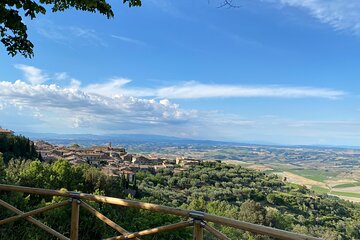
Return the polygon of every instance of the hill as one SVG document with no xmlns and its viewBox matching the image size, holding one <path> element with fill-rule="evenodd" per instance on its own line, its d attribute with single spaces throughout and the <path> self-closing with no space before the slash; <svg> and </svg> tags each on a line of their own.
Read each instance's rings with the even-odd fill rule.
<svg viewBox="0 0 360 240">
<path fill-rule="evenodd" d="M 159 135 L 143 134 L 113 134 L 105 135 L 83 134 L 66 134 L 46 133 L 42 133 L 22 132 L 22 134 L 28 136 L 32 139 L 37 140 L 44 140 L 48 142 L 53 144 L 68 145 L 73 143 L 77 143 L 83 146 L 99 145 L 103 145 L 109 143 L 110 141 L 115 145 L 122 145 L 145 144 L 162 144 L 175 146 L 178 145 L 194 144 L 195 145 L 237 145 L 241 143 L 221 141 L 182 138 L 176 137 Z"/>
<path fill-rule="evenodd" d="M 155 174 L 148 172 L 137 172 L 134 180 L 130 181 L 124 177 L 108 177 L 96 168 L 86 164 L 71 165 L 65 160 L 60 160 L 50 164 L 34 161 L 10 161 L 0 175 L 0 182 L 35 187 L 55 189 L 65 188 L 72 190 L 118 197 L 135 199 L 177 207 L 200 210 L 215 214 L 292 231 L 320 237 L 329 240 L 341 240 L 360 239 L 360 204 L 352 203 L 325 194 L 319 195 L 302 186 L 282 182 L 276 175 L 270 175 L 257 171 L 218 162 L 207 162 L 176 172 L 165 169 L 159 171 Z M 178 217 L 168 216 L 135 209 L 130 209 L 99 204 L 93 205 L 117 223 L 130 231 L 135 231 L 179 221 Z M 13 204 L 24 211 L 46 205 L 52 202 L 62 201 L 59 197 L 50 198 L 24 194 L 6 193 L 0 193 L 0 198 Z M 9 226 L 1 226 L 0 239 L 49 239 L 46 234 L 33 228 L 27 222 L 17 222 Z M 80 235 L 87 239 L 99 239 L 114 235 L 114 232 L 84 212 L 80 224 Z M 69 228 L 70 209 L 59 209 L 39 215 L 39 218 L 54 228 L 66 234 Z M 270 239 L 265 237 L 255 236 L 245 232 L 224 227 L 219 229 L 233 239 Z M 154 239 L 190 239 L 191 229 L 158 235 Z M 8 217 L 10 213 L 6 211 L 0 211 L 0 218 Z"/>
</svg>

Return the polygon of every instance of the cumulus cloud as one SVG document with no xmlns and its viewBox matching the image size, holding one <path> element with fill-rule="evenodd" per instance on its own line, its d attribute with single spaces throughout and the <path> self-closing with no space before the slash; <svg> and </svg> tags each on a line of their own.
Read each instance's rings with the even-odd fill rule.
<svg viewBox="0 0 360 240">
<path fill-rule="evenodd" d="M 45 75 L 42 70 L 33 67 L 23 65 L 18 68 L 35 74 L 28 76 L 26 81 L 18 80 L 14 82 L 6 81 L 0 82 L 0 110 L 5 114 L 14 116 L 27 127 L 31 120 L 33 125 L 38 124 L 43 129 L 56 129 L 66 130 L 73 128 L 83 131 L 102 131 L 114 133 L 120 132 L 125 133 L 160 134 L 187 137 L 217 138 L 241 140 L 239 136 L 253 141 L 257 137 L 264 139 L 268 136 L 272 139 L 275 134 L 286 136 L 291 132 L 296 136 L 313 131 L 318 123 L 295 121 L 280 121 L 275 118 L 262 120 L 243 118 L 237 114 L 230 114 L 219 111 L 203 111 L 184 109 L 169 99 L 181 99 L 232 97 L 262 97 L 303 98 L 316 97 L 332 99 L 342 97 L 345 93 L 340 91 L 322 88 L 270 86 L 249 86 L 214 84 L 207 84 L 195 82 L 189 82 L 165 87 L 143 88 L 131 87 L 131 80 L 124 78 L 112 78 L 108 82 L 85 85 L 65 73 L 52 74 L 49 83 L 45 83 L 47 77 L 33 77 Z M 51 84 L 52 80 L 58 80 L 63 85 Z M 321 134 L 325 136 L 329 129 L 324 127 Z M 334 123 L 340 126 L 349 125 L 348 121 L 344 123 Z M 330 126 L 326 122 L 320 126 Z M 21 113 L 21 119 L 16 115 Z M 344 131 L 349 129 L 343 127 Z"/>
<path fill-rule="evenodd" d="M 339 30 L 348 30 L 357 35 L 360 35 L 360 1 L 356 0 L 261 0 L 263 1 L 270 2 L 283 5 L 284 6 L 289 6 L 302 8 L 306 10 L 313 16 L 322 22 L 331 25 L 334 29 Z"/>
<path fill-rule="evenodd" d="M 85 92 L 74 88 L 63 88 L 53 84 L 49 85 L 42 84 L 32 85 L 22 81 L 18 80 L 15 82 L 0 82 L 0 100 L 19 107 L 36 108 L 46 111 L 55 112 L 62 117 L 67 114 L 72 117 L 71 121 L 73 127 L 79 127 L 84 125 L 89 118 L 93 122 L 117 125 L 121 123 L 152 124 L 170 124 L 185 121 L 193 117 L 193 112 L 189 112 L 181 109 L 178 105 L 174 104 L 167 100 L 163 100 L 159 101 L 151 99 L 142 99 L 129 96 L 119 96 L 107 97 Z"/>
<path fill-rule="evenodd" d="M 49 78 L 47 74 L 43 73 L 44 72 L 40 69 L 35 67 L 22 64 L 16 64 L 15 67 L 23 72 L 25 79 L 26 80 L 32 84 L 32 85 L 41 84 L 48 80 Z"/>
</svg>

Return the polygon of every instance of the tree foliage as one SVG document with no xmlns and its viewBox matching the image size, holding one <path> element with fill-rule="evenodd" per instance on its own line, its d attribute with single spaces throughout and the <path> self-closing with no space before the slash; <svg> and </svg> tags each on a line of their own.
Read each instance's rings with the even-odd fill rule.
<svg viewBox="0 0 360 240">
<path fill-rule="evenodd" d="M 283 182 L 275 175 L 267 175 L 261 172 L 221 163 L 205 162 L 197 166 L 193 166 L 185 171 L 177 173 L 170 173 L 165 171 L 160 171 L 155 175 L 148 173 L 137 174 L 139 188 L 137 198 L 172 206 L 199 210 L 236 219 L 315 236 L 328 240 L 343 240 L 358 239 L 359 231 L 359 225 L 360 205 L 342 200 L 336 197 L 325 195 L 319 195 L 303 186 Z M 268 239 L 270 238 L 258 236 L 230 228 L 217 225 L 216 227 L 233 239 Z"/>
<path fill-rule="evenodd" d="M 4 162 L 7 163 L 11 158 L 28 159 L 40 159 L 41 161 L 41 155 L 36 151 L 34 143 L 28 138 L 27 138 L 23 136 L 9 135 L 3 134 L 0 133 L 0 153 L 2 153 Z"/>
<path fill-rule="evenodd" d="M 308 189 L 298 185 L 283 183 L 277 176 L 226 164 L 205 162 L 197 166 L 193 166 L 184 171 L 175 173 L 166 169 L 162 170 L 155 174 L 148 172 L 140 172 L 136 174 L 137 183 L 128 183 L 126 178 L 105 176 L 99 169 L 87 164 L 71 165 L 67 160 L 58 160 L 51 164 L 38 161 L 12 160 L 6 165 L 0 164 L 0 182 L 35 187 L 55 189 L 65 189 L 110 196 L 133 199 L 165 205 L 203 211 L 213 214 L 315 236 L 328 240 L 346 240 L 359 239 L 360 233 L 360 205 L 342 200 L 328 195 L 318 195 Z M 90 203 L 96 208 L 124 228 L 133 232 L 181 221 L 180 217 L 151 212 L 144 210 L 110 206 L 105 204 Z M 24 211 L 30 210 L 63 200 L 62 198 L 14 193 L 0 192 L 0 198 L 14 205 Z M 34 227 L 26 221 L 18 221 L 0 228 L 0 239 L 50 239 L 49 235 Z M 81 211 L 80 219 L 80 233 L 81 239 L 101 239 L 117 235 L 114 231 L 88 213 Z M 63 207 L 35 217 L 62 233 L 69 236 L 71 208 Z M 229 227 L 213 224 L 213 226 L 233 239 L 269 240 L 269 237 L 259 236 Z M 173 232 L 165 233 L 143 239 L 191 239 L 192 228 L 188 228 Z M 0 219 L 11 216 L 11 212 L 0 210 Z M 129 189 L 137 189 L 135 196 L 129 195 Z M 205 239 L 215 239 L 206 234 Z"/>
<path fill-rule="evenodd" d="M 28 39 L 27 26 L 23 20 L 23 16 L 32 19 L 36 18 L 38 14 L 46 14 L 48 9 L 50 8 L 52 12 L 64 11 L 70 8 L 83 11 L 92 12 L 97 12 L 109 18 L 114 17 L 114 13 L 110 4 L 105 0 L 0 0 L 0 40 L 10 55 L 14 56 L 19 53 L 26 57 L 32 57 L 34 54 L 33 50 L 34 46 L 32 42 Z M 128 4 L 129 7 L 136 6 L 141 6 L 141 0 L 122 0 L 124 4 Z"/>
</svg>

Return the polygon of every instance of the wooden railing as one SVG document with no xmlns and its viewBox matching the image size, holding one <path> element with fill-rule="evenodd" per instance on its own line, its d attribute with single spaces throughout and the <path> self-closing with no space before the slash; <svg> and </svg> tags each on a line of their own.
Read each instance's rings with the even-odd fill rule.
<svg viewBox="0 0 360 240">
<path fill-rule="evenodd" d="M 202 240 L 204 229 L 219 239 L 225 240 L 229 238 L 207 223 L 210 222 L 254 233 L 273 237 L 277 239 L 292 240 L 320 240 L 322 239 L 313 237 L 259 225 L 210 214 L 204 212 L 194 211 L 135 201 L 103 196 L 74 192 L 66 192 L 62 191 L 0 184 L 0 191 L 12 191 L 38 195 L 59 196 L 69 198 L 68 200 L 50 205 L 34 210 L 25 213 L 6 202 L 0 199 L 0 205 L 17 214 L 17 215 L 1 220 L 0 221 L 0 227 L 5 224 L 13 222 L 17 220 L 24 219 L 32 223 L 52 235 L 62 240 L 75 240 L 79 239 L 78 233 L 79 227 L 79 208 L 83 208 L 101 220 L 119 233 L 119 236 L 114 236 L 105 240 L 128 239 L 137 239 L 140 237 L 183 228 L 193 226 L 193 240 Z M 126 230 L 86 203 L 85 201 L 92 201 L 96 202 L 116 205 L 126 207 L 141 209 L 180 216 L 189 219 L 182 222 L 131 233 Z M 71 223 L 70 238 L 67 237 L 32 217 L 49 210 L 65 206 L 70 204 L 72 209 L 71 216 Z"/>
</svg>

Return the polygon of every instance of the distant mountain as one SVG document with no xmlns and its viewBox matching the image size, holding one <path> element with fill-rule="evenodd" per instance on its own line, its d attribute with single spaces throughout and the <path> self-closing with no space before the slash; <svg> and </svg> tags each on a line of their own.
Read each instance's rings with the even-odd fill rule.
<svg viewBox="0 0 360 240">
<path fill-rule="evenodd" d="M 110 142 L 115 145 L 121 145 L 136 144 L 149 143 L 181 145 L 191 144 L 200 145 L 239 145 L 239 143 L 231 142 L 220 141 L 204 140 L 198 140 L 158 135 L 136 134 L 116 134 L 104 135 L 82 134 L 65 134 L 47 133 L 43 133 L 21 132 L 21 134 L 29 137 L 34 140 L 44 140 L 49 142 L 53 144 L 66 145 L 74 143 L 77 143 L 84 146 L 99 145 L 104 145 Z"/>
<path fill-rule="evenodd" d="M 143 134 L 112 134 L 106 135 L 84 134 L 68 134 L 46 133 L 20 132 L 18 133 L 34 140 L 44 140 L 53 144 L 66 145 L 77 143 L 84 146 L 99 145 L 106 145 L 110 142 L 114 145 L 150 144 L 151 143 L 162 144 L 168 146 L 175 145 L 173 146 L 186 145 L 197 145 L 212 146 L 216 145 L 237 146 L 257 146 L 280 147 L 319 149 L 360 149 L 360 146 L 350 146 L 328 145 L 296 145 L 278 144 L 270 142 L 260 141 L 256 141 L 238 142 L 195 139 L 182 138 L 170 136 Z"/>
</svg>

